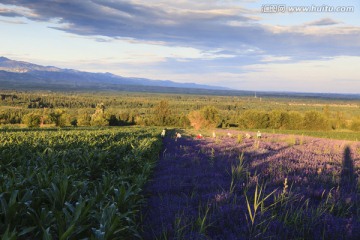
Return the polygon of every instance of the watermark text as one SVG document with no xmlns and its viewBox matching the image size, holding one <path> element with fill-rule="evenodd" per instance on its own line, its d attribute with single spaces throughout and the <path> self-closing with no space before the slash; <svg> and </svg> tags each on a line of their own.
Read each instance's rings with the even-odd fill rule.
<svg viewBox="0 0 360 240">
<path fill-rule="evenodd" d="M 319 5 L 297 6 L 291 6 L 283 4 L 264 4 L 266 5 L 262 5 L 261 10 L 262 13 L 313 13 L 311 12 L 318 13 L 326 12 L 335 13 L 350 13 L 355 12 L 355 7 L 353 6 L 339 6 L 323 5 Z"/>
</svg>

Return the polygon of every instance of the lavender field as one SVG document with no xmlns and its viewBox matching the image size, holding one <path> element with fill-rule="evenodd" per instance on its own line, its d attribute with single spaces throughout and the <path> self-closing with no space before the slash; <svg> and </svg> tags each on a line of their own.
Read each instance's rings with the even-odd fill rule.
<svg viewBox="0 0 360 240">
<path fill-rule="evenodd" d="M 208 136 L 199 140 L 189 135 L 175 141 L 172 134 L 165 138 L 161 157 L 150 181 L 145 188 L 147 204 L 142 211 L 142 238 L 147 239 L 360 239 L 360 188 L 358 183 L 360 171 L 360 143 L 340 140 L 332 140 L 293 135 L 263 134 L 261 139 L 257 139 L 254 134 L 250 139 L 245 138 L 245 132 L 229 132 L 218 130 L 215 138 Z"/>
</svg>

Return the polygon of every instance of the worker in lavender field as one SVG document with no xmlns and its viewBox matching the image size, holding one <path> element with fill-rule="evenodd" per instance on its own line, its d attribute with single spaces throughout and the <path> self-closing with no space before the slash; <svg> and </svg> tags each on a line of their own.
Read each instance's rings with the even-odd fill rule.
<svg viewBox="0 0 360 240">
<path fill-rule="evenodd" d="M 166 130 L 164 128 L 161 133 L 161 137 L 164 138 L 166 134 Z"/>
<path fill-rule="evenodd" d="M 259 130 L 257 133 L 257 138 L 261 138 L 261 132 Z"/>
<path fill-rule="evenodd" d="M 175 140 L 176 142 L 178 138 L 181 138 L 181 134 L 177 132 L 176 131 Z"/>
</svg>

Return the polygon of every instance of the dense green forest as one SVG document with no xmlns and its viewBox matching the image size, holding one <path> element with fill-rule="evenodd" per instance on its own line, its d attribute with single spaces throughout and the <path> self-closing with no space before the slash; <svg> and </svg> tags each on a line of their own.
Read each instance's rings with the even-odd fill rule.
<svg viewBox="0 0 360 240">
<path fill-rule="evenodd" d="M 19 126 L 38 127 L 55 126 L 59 127 L 74 126 L 120 126 L 129 125 L 186 127 L 203 128 L 218 127 L 225 128 L 234 127 L 242 129 L 271 129 L 294 130 L 337 130 L 360 131 L 360 100 L 306 98 L 241 96 L 227 96 L 176 94 L 146 93 L 114 92 L 63 92 L 41 91 L 1 91 L 0 112 L 0 125 L 5 126 Z"/>
</svg>

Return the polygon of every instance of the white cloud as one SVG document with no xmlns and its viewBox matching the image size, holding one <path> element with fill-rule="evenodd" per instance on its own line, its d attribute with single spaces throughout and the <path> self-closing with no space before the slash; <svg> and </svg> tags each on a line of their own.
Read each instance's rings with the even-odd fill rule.
<svg viewBox="0 0 360 240">
<path fill-rule="evenodd" d="M 291 59 L 291 57 L 287 56 L 276 56 L 266 55 L 262 57 L 261 62 L 281 62 L 290 61 Z"/>
</svg>

